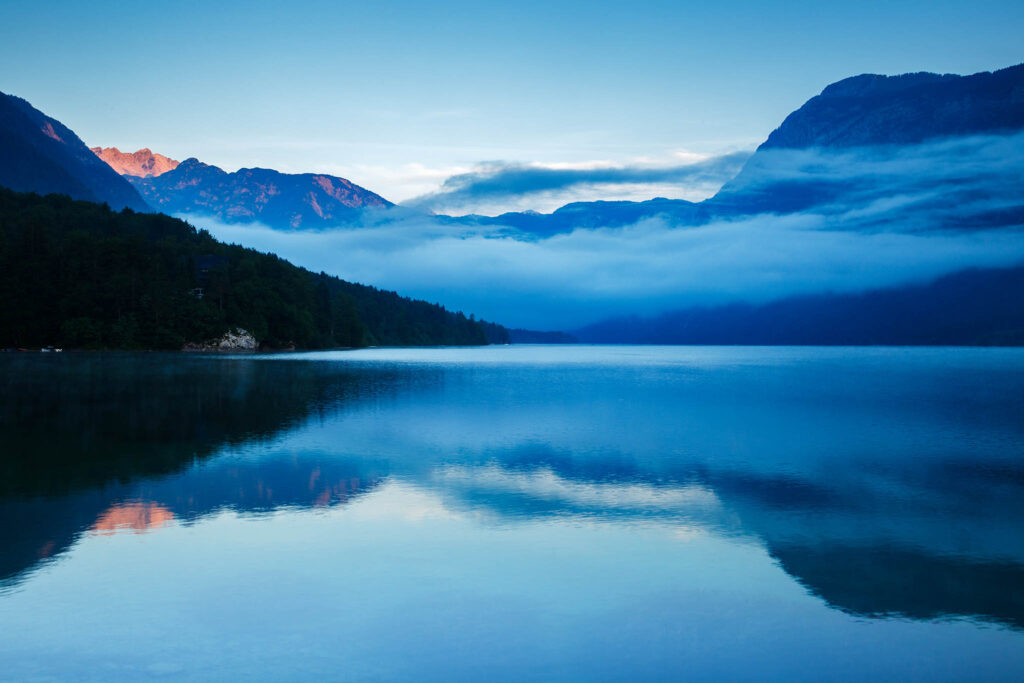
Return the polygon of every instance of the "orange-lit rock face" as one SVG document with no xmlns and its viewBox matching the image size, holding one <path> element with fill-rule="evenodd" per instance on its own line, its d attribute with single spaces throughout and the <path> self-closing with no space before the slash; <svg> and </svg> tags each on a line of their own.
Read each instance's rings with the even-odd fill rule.
<svg viewBox="0 0 1024 683">
<path fill-rule="evenodd" d="M 158 176 L 176 168 L 180 162 L 153 152 L 147 148 L 142 149 L 133 153 L 123 153 L 115 147 L 107 148 L 95 147 L 90 149 L 119 174 L 145 177 L 150 176 Z"/>
<path fill-rule="evenodd" d="M 51 123 L 47 122 L 40 128 L 42 132 L 49 137 L 59 142 L 64 142 L 55 131 Z"/>
<path fill-rule="evenodd" d="M 113 505 L 101 514 L 92 528 L 93 533 L 104 535 L 110 535 L 120 532 L 129 531 L 133 533 L 143 533 L 166 526 L 172 523 L 174 519 L 174 514 L 166 508 L 151 502 L 137 501 Z"/>
</svg>

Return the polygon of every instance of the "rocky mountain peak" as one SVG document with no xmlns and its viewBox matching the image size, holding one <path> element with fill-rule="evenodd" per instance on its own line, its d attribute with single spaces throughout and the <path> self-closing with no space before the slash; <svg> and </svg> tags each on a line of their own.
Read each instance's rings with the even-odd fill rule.
<svg viewBox="0 0 1024 683">
<path fill-rule="evenodd" d="M 133 153 L 122 152 L 116 147 L 103 148 L 99 147 L 94 147 L 90 150 L 115 170 L 118 174 L 139 177 L 158 176 L 176 168 L 180 164 L 176 160 L 153 152 L 148 148 L 143 148 Z"/>
</svg>

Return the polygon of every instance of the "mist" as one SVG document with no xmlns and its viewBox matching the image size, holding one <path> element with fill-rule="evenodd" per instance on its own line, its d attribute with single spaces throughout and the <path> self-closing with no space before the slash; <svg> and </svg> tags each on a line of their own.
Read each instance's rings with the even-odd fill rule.
<svg viewBox="0 0 1024 683">
<path fill-rule="evenodd" d="M 658 214 L 625 226 L 584 229 L 542 238 L 503 226 L 469 226 L 406 210 L 381 213 L 359 225 L 326 230 L 279 232 L 258 224 L 228 225 L 190 215 L 187 219 L 223 240 L 274 253 L 313 270 L 396 291 L 514 327 L 569 330 L 613 315 L 650 315 L 694 305 L 712 305 L 739 301 L 761 303 L 796 294 L 852 292 L 922 282 L 965 268 L 1010 266 L 1024 262 L 1020 190 L 1024 173 L 1024 135 L 962 139 L 905 148 L 779 151 L 757 155 L 720 196 L 737 196 L 784 181 L 791 192 L 803 182 L 815 189 L 813 205 L 801 211 L 727 215 L 692 227 Z"/>
</svg>

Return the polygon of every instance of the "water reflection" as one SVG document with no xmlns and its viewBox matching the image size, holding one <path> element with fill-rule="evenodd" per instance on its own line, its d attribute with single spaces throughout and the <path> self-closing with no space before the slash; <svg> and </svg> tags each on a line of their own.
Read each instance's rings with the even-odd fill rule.
<svg viewBox="0 0 1024 683">
<path fill-rule="evenodd" d="M 334 501 L 344 499 L 365 486 L 349 466 L 329 461 L 324 464 L 322 480 L 313 477 L 308 463 L 293 465 L 249 462 L 203 469 L 202 464 L 216 454 L 254 448 L 313 419 L 327 420 L 355 399 L 372 400 L 400 382 L 407 386 L 430 380 L 431 372 L 403 380 L 401 371 L 385 369 L 356 373 L 338 364 L 294 364 L 260 363 L 246 359 L 186 357 L 162 354 L 68 354 L 58 360 L 18 354 L 1 357 L 3 390 L 0 394 L 0 572 L 0 585 L 17 582 L 27 571 L 67 550 L 83 532 L 103 524 L 103 518 L 129 506 L 158 506 L 185 522 L 226 506 L 245 511 L 271 510 L 278 505 L 308 505 L 311 500 Z"/>
<path fill-rule="evenodd" d="M 763 362 L 691 363 L 650 354 L 625 365 L 576 362 L 571 372 L 545 363 L 337 362 L 122 355 L 3 361 L 6 390 L 0 404 L 3 487 L 0 491 L 0 577 L 13 586 L 88 534 L 151 532 L 172 524 L 192 524 L 226 508 L 248 515 L 346 505 L 393 479 L 416 487 L 448 510 L 469 512 L 486 524 L 517 524 L 572 518 L 600 524 L 665 524 L 759 544 L 796 580 L 835 609 L 866 617 L 975 618 L 1024 629 L 1024 391 L 1024 355 L 960 351 L 893 354 L 847 351 L 847 355 L 768 356 Z"/>
<path fill-rule="evenodd" d="M 134 533 L 143 533 L 171 525 L 175 519 L 174 513 L 165 507 L 148 501 L 129 501 L 112 505 L 101 514 L 91 529 L 94 534 L 109 535 L 121 531 L 130 531 Z M 49 542 L 43 546 L 51 551 L 47 555 L 52 554 L 52 550 L 55 544 Z"/>
</svg>

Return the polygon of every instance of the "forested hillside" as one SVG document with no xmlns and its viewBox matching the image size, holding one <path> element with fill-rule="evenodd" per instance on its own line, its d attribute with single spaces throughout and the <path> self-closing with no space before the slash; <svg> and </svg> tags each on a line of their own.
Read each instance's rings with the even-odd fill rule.
<svg viewBox="0 0 1024 683">
<path fill-rule="evenodd" d="M 501 336 L 498 325 L 487 334 L 480 322 L 436 305 L 306 270 L 275 256 L 217 241 L 208 233 L 169 216 L 110 210 L 107 206 L 54 195 L 23 194 L 0 188 L 0 347 L 40 347 L 50 345 L 75 348 L 180 349 L 186 343 L 213 339 L 233 328 L 248 329 L 265 348 L 319 348 L 374 345 L 479 345 Z"/>
<path fill-rule="evenodd" d="M 693 307 L 649 318 L 631 317 L 606 320 L 573 332 L 584 343 L 728 345 L 920 345 L 1024 346 L 1024 266 L 1004 268 L 968 269 L 943 276 L 931 282 L 855 293 L 835 293 L 793 296 L 758 305 L 741 303 L 709 307 Z"/>
</svg>

